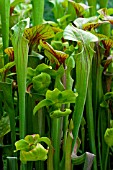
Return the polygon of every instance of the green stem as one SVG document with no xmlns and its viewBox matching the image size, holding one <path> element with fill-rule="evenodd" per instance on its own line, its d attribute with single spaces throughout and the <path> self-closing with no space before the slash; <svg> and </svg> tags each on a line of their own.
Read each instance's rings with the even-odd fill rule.
<svg viewBox="0 0 113 170">
<path fill-rule="evenodd" d="M 15 170 L 19 170 L 18 169 L 17 157 L 7 157 L 7 169 L 9 170 L 13 170 L 11 169 Z"/>
<path fill-rule="evenodd" d="M 26 97 L 26 133 L 29 134 L 40 134 L 40 136 L 43 136 L 45 132 L 45 114 L 44 109 L 40 109 L 36 115 L 35 113 L 35 116 L 31 114 L 33 111 L 34 105 L 35 107 L 36 100 L 38 100 L 38 94 L 34 93 L 30 94 L 32 93 L 28 94 L 27 92 Z M 44 170 L 44 162 L 42 161 L 36 161 L 35 164 L 35 169 L 37 170 L 39 169 Z M 32 161 L 30 165 L 30 162 L 27 167 L 30 170 L 29 165 L 30 167 L 34 166 L 32 164 Z"/>
<path fill-rule="evenodd" d="M 107 149 L 105 150 L 107 150 L 106 154 L 105 163 L 105 168 L 103 169 L 107 170 L 108 161 L 109 153 L 109 147 L 107 145 Z"/>
<path fill-rule="evenodd" d="M 103 155 L 104 156 L 102 153 L 103 152 L 104 148 L 103 149 L 104 145 L 102 145 L 103 142 L 102 141 L 104 140 L 102 136 L 104 135 L 102 131 L 101 118 L 103 119 L 103 125 L 105 121 L 104 116 L 104 109 L 103 111 L 100 107 L 100 103 L 102 99 L 103 95 L 102 79 L 102 75 L 103 69 L 101 65 L 101 61 L 102 57 L 100 50 L 102 50 L 99 48 L 101 48 L 98 44 L 97 42 L 96 47 L 96 53 L 93 59 L 93 70 L 92 75 L 93 79 L 92 77 L 93 88 L 92 92 L 93 98 L 92 97 L 93 103 L 94 123 L 95 128 L 95 132 L 97 131 L 98 148 L 98 157 L 99 161 L 98 161 L 100 165 L 100 169 L 102 170 L 104 166 L 103 167 L 104 163 L 102 160 Z M 102 152 L 101 151 L 101 146 L 102 148 Z M 98 119 L 98 123 L 97 125 L 97 121 Z"/>
<path fill-rule="evenodd" d="M 21 170 L 27 170 L 27 164 L 22 164 L 21 162 L 20 169 Z"/>
<path fill-rule="evenodd" d="M 31 170 L 33 167 L 33 163 L 34 162 L 31 161 L 27 162 L 26 169 L 27 170 Z"/>
<path fill-rule="evenodd" d="M 40 24 L 42 24 L 43 20 L 44 6 L 44 0 L 32 0 L 33 10 L 33 24 L 34 26 Z"/>
<path fill-rule="evenodd" d="M 3 51 L 4 53 L 4 49 L 8 47 L 9 45 L 9 24 L 10 10 L 10 0 L 0 0 L 0 5 L 1 17 L 2 29 L 2 33 L 3 47 Z M 4 62 L 4 64 L 8 63 L 8 57 L 9 56 L 5 57 Z"/>
<path fill-rule="evenodd" d="M 40 109 L 37 114 L 36 113 L 33 117 L 33 132 L 36 133 L 40 134 L 40 136 L 43 136 L 45 131 L 45 114 L 43 109 Z"/>
<path fill-rule="evenodd" d="M 68 11 L 67 11 L 70 16 L 69 19 L 70 22 L 75 20 L 76 17 L 77 19 L 77 15 L 75 10 L 71 2 L 69 0 L 68 3 Z"/>
<path fill-rule="evenodd" d="M 99 160 L 98 161 L 100 168 L 100 170 L 104 170 L 102 168 L 102 162 L 101 149 L 101 142 L 100 137 L 101 139 L 100 135 L 101 137 L 100 132 L 100 113 L 99 111 L 98 116 L 97 129 L 97 133 L 98 139 L 97 137 L 98 145 L 98 154 Z"/>
<path fill-rule="evenodd" d="M 91 74 L 92 72 L 90 71 L 88 87 L 87 93 L 86 104 L 86 112 L 87 122 L 89 134 L 88 132 L 89 136 L 89 137 L 91 152 L 96 155 L 96 150 L 95 141 L 95 137 L 94 122 L 93 116 L 92 101 L 92 79 Z M 93 169 L 96 170 L 97 170 L 97 164 L 96 157 L 94 160 Z"/>
<path fill-rule="evenodd" d="M 38 123 L 37 121 L 38 125 L 38 132 L 42 137 L 45 133 L 45 111 L 42 107 L 38 112 Z"/>
<path fill-rule="evenodd" d="M 0 89 L 0 120 L 3 114 L 3 105 L 2 102 L 3 104 L 4 95 L 2 90 L 1 92 L 1 86 Z"/>
<path fill-rule="evenodd" d="M 49 149 L 47 163 L 47 170 L 54 170 L 53 165 L 53 153 L 54 151 L 52 146 L 50 146 Z"/>
<path fill-rule="evenodd" d="M 108 2 L 108 0 L 101 0 L 99 1 L 100 7 L 101 8 L 107 8 Z"/>
<path fill-rule="evenodd" d="M 41 136 L 45 135 L 45 112 L 44 108 L 41 108 L 36 114 L 32 116 L 33 128 L 33 133 L 39 134 Z M 42 161 L 37 161 L 36 160 L 35 165 L 36 170 L 40 170 L 38 169 L 44 170 L 44 162 Z M 31 101 L 32 105 L 32 112 L 33 110 L 33 109 L 36 103 L 37 100 L 38 102 L 38 94 L 34 93 L 32 93 L 32 103 Z"/>
<path fill-rule="evenodd" d="M 96 9 L 97 1 L 95 0 L 88 0 L 88 5 L 92 7 L 88 10 L 90 10 L 90 16 L 95 16 L 96 14 Z"/>
<path fill-rule="evenodd" d="M 105 35 L 109 37 L 110 35 L 110 33 L 111 27 L 109 23 L 105 24 L 104 24 L 100 26 L 99 31 L 100 33 Z"/>
<path fill-rule="evenodd" d="M 45 113 L 43 108 L 42 107 L 34 117 L 33 125 L 34 129 L 35 127 L 36 133 L 40 134 L 40 136 L 43 136 L 45 131 Z M 36 163 L 35 161 L 35 166 L 36 170 L 40 170 L 38 169 L 43 170 L 44 170 L 44 161 L 37 161 Z"/>
<path fill-rule="evenodd" d="M 102 26 L 101 24 L 99 31 L 100 29 L 100 33 L 106 35 L 106 36 L 110 36 L 110 32 L 111 28 L 110 24 L 103 24 Z M 102 8 L 107 8 L 108 2 L 108 0 L 100 0 L 99 2 L 100 6 L 100 10 Z"/>
<path fill-rule="evenodd" d="M 36 161 L 35 164 L 35 169 L 38 170 L 44 170 L 44 162 L 42 161 Z"/>
<path fill-rule="evenodd" d="M 26 93 L 26 134 L 32 135 L 33 133 L 33 114 L 31 114 L 33 111 L 32 98 L 32 96 L 28 93 Z"/>
<path fill-rule="evenodd" d="M 75 62 L 73 57 L 73 53 L 66 61 L 66 65 L 67 67 L 64 74 L 63 79 L 63 83 L 65 87 L 66 90 L 72 90 L 72 88 L 74 80 L 72 79 L 71 72 L 72 70 L 75 66 Z M 63 135 L 64 133 L 63 137 L 64 135 L 63 150 L 63 154 L 62 161 L 63 163 L 64 155 L 66 151 L 67 145 L 66 147 L 67 143 L 66 145 L 67 141 L 66 143 L 67 139 L 67 135 L 68 125 L 69 124 L 68 117 L 70 116 L 65 116 L 63 119 Z M 69 108 L 70 108 L 70 104 L 68 104 L 64 107 Z M 66 156 L 65 158 L 65 162 L 67 162 Z M 71 152 L 70 155 L 71 157 Z"/>
<path fill-rule="evenodd" d="M 54 148 L 55 152 L 54 150 L 54 156 L 53 160 L 54 164 L 54 170 L 58 170 L 59 169 L 60 159 L 60 149 L 61 135 L 61 118 L 53 118 L 52 121 L 52 129 L 51 133 L 52 139 L 52 144 Z"/>
<path fill-rule="evenodd" d="M 70 133 L 67 138 L 66 147 L 65 160 L 65 170 L 72 170 L 71 159 L 71 153 L 72 149 L 71 151 L 72 147 L 71 149 L 72 145 L 72 137 Z"/>
<path fill-rule="evenodd" d="M 84 153 L 85 147 L 85 127 L 83 126 L 81 126 L 81 143 L 82 147 L 81 145 L 82 151 L 82 153 Z"/>
<path fill-rule="evenodd" d="M 26 133 L 26 128 L 25 115 L 25 94 L 23 93 L 24 94 L 20 93 L 19 96 L 19 106 L 20 120 L 20 137 L 21 139 L 25 137 Z"/>
<path fill-rule="evenodd" d="M 69 130 L 67 137 L 66 143 L 65 154 L 65 170 L 72 170 L 71 156 L 72 150 L 72 146 L 73 136 L 72 135 L 73 123 L 71 119 Z"/>
<path fill-rule="evenodd" d="M 109 156 L 109 147 L 108 145 L 106 150 L 108 151 L 106 151 L 105 164 L 105 170 L 107 169 L 108 162 Z M 108 109 L 108 128 L 110 128 L 110 126 L 111 114 L 110 109 Z M 109 105 L 109 100 L 108 103 Z"/>
<path fill-rule="evenodd" d="M 105 169 L 105 165 L 106 155 L 107 153 L 108 155 L 107 150 L 108 152 L 107 148 L 107 144 L 105 143 L 104 136 L 105 131 L 108 126 L 107 124 L 108 122 L 108 116 L 106 112 L 102 107 L 101 109 L 99 105 L 101 102 L 102 98 L 104 94 L 103 93 L 102 79 L 102 75 L 103 69 L 100 64 L 100 67 L 98 69 L 98 80 L 97 78 L 98 83 L 97 92 L 98 96 L 97 101 L 98 99 L 98 108 L 97 106 L 98 111 L 98 115 L 100 115 L 100 123 L 99 121 L 100 125 L 100 135 L 101 135 L 100 137 L 98 136 L 100 139 L 101 137 L 101 149 L 102 147 L 101 151 L 102 165 L 102 169 L 106 170 L 108 169 Z M 99 86 L 99 90 L 98 88 Z"/>
<path fill-rule="evenodd" d="M 107 118 L 107 114 L 105 110 L 102 109 L 104 108 L 100 109 L 101 113 L 100 117 L 101 131 L 101 141 L 102 153 L 101 151 L 102 157 L 102 162 L 103 170 L 107 170 L 107 166 L 108 156 L 108 152 L 109 152 L 107 144 L 105 142 L 104 138 L 105 130 L 107 129 L 108 125 L 107 126 L 108 119 Z"/>
<path fill-rule="evenodd" d="M 102 55 L 100 53 L 100 48 L 97 44 L 97 49 L 96 56 L 93 58 L 97 61 L 95 62 L 96 64 L 96 88 L 95 90 L 97 91 L 93 91 L 94 95 L 96 92 L 97 96 L 96 94 L 96 99 L 93 99 L 97 101 L 96 105 L 93 105 L 93 108 L 96 108 L 95 111 L 94 115 L 95 119 L 95 126 L 96 124 L 96 120 L 98 120 L 98 133 L 97 137 L 99 145 L 100 147 L 101 145 L 101 149 L 99 146 L 98 152 L 99 154 L 100 168 L 103 170 L 105 167 L 106 154 L 108 154 L 107 151 L 107 146 L 104 140 L 104 134 L 107 127 L 107 123 L 108 119 L 106 111 L 102 108 L 100 108 L 100 104 L 103 96 L 103 92 L 102 79 L 102 75 L 103 69 L 101 65 L 101 61 Z"/>
<path fill-rule="evenodd" d="M 51 131 L 52 145 L 55 151 L 54 152 L 53 162 L 54 166 L 54 170 L 58 170 L 60 167 L 60 154 L 61 136 L 62 120 L 64 119 L 60 118 L 52 118 L 51 120 L 51 124 L 52 126 Z M 61 65 L 57 72 L 57 76 L 56 76 L 54 88 L 57 88 L 62 91 L 64 90 L 63 85 L 61 81 L 63 77 L 64 73 L 64 69 L 63 65 Z M 54 108 L 54 110 L 58 109 L 57 106 L 54 106 L 53 110 Z"/>
</svg>

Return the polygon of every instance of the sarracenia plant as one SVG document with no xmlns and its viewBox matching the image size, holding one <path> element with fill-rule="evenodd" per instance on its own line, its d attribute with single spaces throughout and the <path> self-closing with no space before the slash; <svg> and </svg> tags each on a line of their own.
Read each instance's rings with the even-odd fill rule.
<svg viewBox="0 0 113 170">
<path fill-rule="evenodd" d="M 81 1 L 63 0 L 50 1 L 53 5 L 53 10 L 55 22 L 48 22 L 43 20 L 44 1 L 38 1 L 32 0 L 32 18 L 29 24 L 29 19 L 22 20 L 14 26 L 10 35 L 12 34 L 10 43 L 13 47 L 7 48 L 9 43 L 9 36 L 7 39 L 9 28 L 7 21 L 4 26 L 5 32 L 3 35 L 3 45 L 4 51 L 8 56 L 4 62 L 4 67 L 0 68 L 0 76 L 1 80 L 0 85 L 0 126 L 1 130 L 0 141 L 2 146 L 4 142 L 3 136 L 10 145 L 9 132 L 11 133 L 11 145 L 6 146 L 5 150 L 3 146 L 0 148 L 4 154 L 7 153 L 7 164 L 11 169 L 11 161 L 15 163 L 18 157 L 22 161 L 18 165 L 21 170 L 29 170 L 33 169 L 48 170 L 72 170 L 80 168 L 84 170 L 91 169 L 92 165 L 94 170 L 100 169 L 103 170 L 112 169 L 112 164 L 109 160 L 112 158 L 113 134 L 112 108 L 113 104 L 112 69 L 112 52 L 113 42 L 112 38 L 100 33 L 100 26 L 105 26 L 113 23 L 113 17 L 108 15 L 113 13 L 112 9 L 100 9 L 96 17 L 96 1 L 88 2 L 89 6 L 85 5 Z M 10 14 L 12 18 L 17 9 L 15 7 L 17 4 L 23 2 L 22 0 L 16 0 L 11 3 Z M 9 12 L 2 9 L 1 18 L 3 23 L 4 13 L 9 18 Z M 10 3 L 0 1 L 3 6 Z M 14 152 L 15 151 L 20 151 L 20 156 Z M 22 9 L 22 4 L 20 4 L 18 9 Z M 100 7 L 103 2 L 99 2 Z M 90 8 L 90 5 L 94 6 L 94 8 Z M 15 143 L 16 150 L 13 148 Z M 10 25 L 14 25 L 13 21 Z M 13 151 L 9 154 L 9 150 Z M 12 158 L 10 156 L 18 156 Z M 9 6 L 6 7 L 9 11 Z"/>
<path fill-rule="evenodd" d="M 28 53 L 28 40 L 23 37 L 23 33 L 25 26 L 26 28 L 27 22 L 28 21 L 23 21 L 19 23 L 20 25 L 19 27 L 17 26 L 14 27 L 14 34 L 12 38 L 12 42 L 14 50 L 14 58 L 16 67 L 17 77 L 18 88 L 19 100 L 19 119 L 20 139 L 24 138 L 24 137 L 26 134 L 26 129 L 25 112 L 25 100 L 26 84 L 27 69 Z M 25 167 L 22 163 L 21 169 L 24 170 L 25 168 Z"/>
</svg>

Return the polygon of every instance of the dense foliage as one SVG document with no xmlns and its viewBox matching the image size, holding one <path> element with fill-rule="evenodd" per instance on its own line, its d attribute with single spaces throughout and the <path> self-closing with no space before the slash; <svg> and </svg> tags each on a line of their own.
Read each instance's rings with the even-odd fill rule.
<svg viewBox="0 0 113 170">
<path fill-rule="evenodd" d="M 113 41 L 112 36 L 113 12 L 112 3 L 106 0 L 100 1 L 92 0 L 94 1 L 54 0 L 13 0 L 0 0 L 1 23 L 0 28 L 0 154 L 0 169 L 27 170 L 46 170 L 72 170 L 77 169 L 90 170 L 91 168 L 95 170 L 109 170 L 113 169 L 113 164 L 111 160 L 113 159 L 113 61 Z"/>
</svg>

